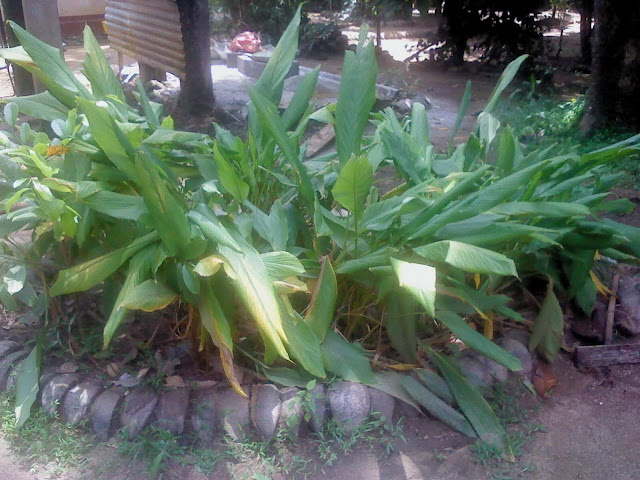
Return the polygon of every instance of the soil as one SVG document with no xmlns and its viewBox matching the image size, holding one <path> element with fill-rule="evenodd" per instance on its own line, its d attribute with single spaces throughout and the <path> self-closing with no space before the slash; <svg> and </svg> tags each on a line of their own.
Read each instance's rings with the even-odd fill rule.
<svg viewBox="0 0 640 480">
<path fill-rule="evenodd" d="M 488 478 L 500 479 L 561 480 L 640 480 L 640 365 L 626 365 L 580 371 L 575 368 L 568 353 L 563 353 L 551 369 L 560 382 L 547 398 L 541 399 L 527 393 L 520 398 L 522 405 L 537 407 L 537 411 L 528 419 L 528 423 L 544 425 L 546 432 L 533 433 L 514 465 L 492 463 L 483 466 L 477 463 L 468 440 L 433 419 L 412 417 L 405 421 L 403 433 L 407 441 L 395 440 L 396 451 L 390 455 L 360 446 L 347 456 L 340 456 L 332 466 L 324 466 L 317 458 L 311 467 L 310 479 L 328 478 L 342 480 L 376 479 L 477 480 Z M 432 106 L 429 111 L 430 131 L 434 145 L 441 151 L 447 146 L 467 80 L 471 78 L 473 85 L 471 104 L 458 135 L 461 139 L 468 135 L 475 120 L 474 114 L 481 110 L 495 84 L 499 71 L 472 64 L 458 70 L 430 63 L 408 64 L 401 61 L 403 52 L 427 30 L 435 28 L 435 23 L 421 25 L 384 27 L 383 52 L 379 52 L 381 79 L 402 88 L 406 94 L 416 98 L 427 96 Z M 65 480 L 117 480 L 147 478 L 143 463 L 119 457 L 112 444 L 103 444 L 88 457 L 88 468 L 67 470 L 62 476 Z M 34 472 L 13 455 L 6 441 L 0 438 L 0 477 L 14 480 L 43 480 L 49 477 L 46 467 Z M 209 476 L 175 462 L 162 478 L 166 480 L 190 479 L 195 480 L 231 478 L 226 465 L 221 465 Z M 322 70 L 340 74 L 343 55 L 330 55 L 321 59 L 305 57 L 299 61 L 304 66 L 321 65 Z M 585 82 L 571 72 L 559 70 L 553 81 L 571 91 L 583 90 Z M 84 52 L 78 41 L 70 40 L 65 55 L 74 72 L 80 69 Z M 577 57 L 578 34 L 570 28 L 564 34 L 562 58 L 568 59 Z M 248 461 L 233 467 L 235 478 L 252 478 L 256 464 Z M 8 97 L 13 93 L 5 70 L 0 70 L 0 97 Z M 314 457 L 315 453 L 309 440 L 302 439 L 295 449 Z M 640 226 L 640 209 L 622 221 Z M 637 202 L 638 193 L 634 191 L 615 191 L 619 195 Z M 104 49 L 112 63 L 116 63 L 117 54 L 105 44 Z M 557 47 L 557 36 L 550 35 L 550 42 Z"/>
</svg>

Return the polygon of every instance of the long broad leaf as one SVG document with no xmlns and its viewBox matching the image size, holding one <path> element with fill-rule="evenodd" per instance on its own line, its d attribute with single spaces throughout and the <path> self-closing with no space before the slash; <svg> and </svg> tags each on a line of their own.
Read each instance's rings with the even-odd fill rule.
<svg viewBox="0 0 640 480">
<path fill-rule="evenodd" d="M 133 255 L 149 244 L 159 239 L 158 235 L 155 231 L 134 241 L 128 246 L 84 263 L 68 269 L 60 271 L 57 280 L 52 286 L 49 292 L 51 296 L 57 296 L 65 294 L 83 291 L 93 287 L 104 280 L 112 274 Z"/>
<path fill-rule="evenodd" d="M 538 316 L 536 320 L 532 334 L 530 338 L 529 347 L 530 351 L 536 351 L 546 360 L 551 363 L 557 358 L 561 347 L 564 336 L 564 321 L 561 307 L 553 290 L 553 283 L 550 281 L 547 293 L 542 305 Z"/>
<path fill-rule="evenodd" d="M 339 95 L 335 115 L 335 122 L 336 144 L 340 161 L 343 165 L 350 159 L 352 154 L 359 154 L 363 133 L 376 98 L 376 79 L 378 70 L 373 42 L 367 39 L 367 27 L 362 27 L 360 34 L 360 38 L 356 53 L 346 50 Z"/>
<path fill-rule="evenodd" d="M 388 305 L 386 323 L 387 331 L 391 344 L 404 360 L 410 363 L 415 363 L 417 358 L 417 338 L 416 329 L 419 318 L 417 314 L 417 306 L 415 300 L 408 293 L 401 291 L 397 291 L 391 298 Z"/>
<path fill-rule="evenodd" d="M 177 296 L 177 294 L 166 286 L 154 280 L 146 280 L 135 287 L 125 295 L 120 304 L 124 308 L 132 310 L 140 310 L 150 312 L 162 309 L 172 303 Z"/>
<path fill-rule="evenodd" d="M 284 82 L 285 78 L 291 67 L 297 53 L 300 22 L 302 5 L 300 5 L 291 21 L 279 40 L 277 45 L 266 66 L 256 84 L 256 89 L 274 104 L 279 104 L 282 94 Z"/>
<path fill-rule="evenodd" d="M 475 438 L 476 434 L 473 428 L 469 422 L 465 417 L 427 389 L 412 377 L 406 376 L 402 380 L 402 384 L 412 398 L 425 408 L 430 414 L 439 419 L 454 429 L 470 437 Z"/>
<path fill-rule="evenodd" d="M 336 201 L 349 210 L 354 216 L 357 223 L 364 211 L 364 205 L 373 182 L 373 168 L 365 156 L 354 156 L 344 165 L 340 173 L 332 190 L 333 195 Z"/>
<path fill-rule="evenodd" d="M 320 70 L 319 65 L 316 68 L 304 76 L 289 105 L 282 116 L 282 122 L 286 130 L 290 129 L 302 116 L 308 108 L 316 87 Z"/>
<path fill-rule="evenodd" d="M 84 43 L 84 47 L 86 54 L 83 64 L 84 68 L 84 74 L 90 81 L 93 95 L 98 98 L 102 98 L 111 95 L 115 96 L 122 102 L 126 104 L 124 92 L 119 80 L 113 71 L 92 30 L 87 24 L 83 31 Z"/>
<path fill-rule="evenodd" d="M 242 253 L 223 245 L 219 245 L 218 250 L 227 260 L 229 264 L 224 266 L 230 269 L 230 278 L 240 299 L 255 321 L 265 341 L 283 358 L 290 359 L 283 343 L 287 338 L 282 322 L 281 314 L 274 290 L 266 268 L 262 259 L 255 249 L 243 240 L 240 236 L 236 234 L 235 239 L 241 249 Z"/>
<path fill-rule="evenodd" d="M 346 380 L 366 384 L 370 384 L 375 382 L 375 378 L 368 359 L 364 354 L 362 349 L 348 342 L 341 336 L 329 329 L 326 333 L 324 341 L 321 346 L 324 357 L 324 363 L 326 370 L 333 373 Z"/>
<path fill-rule="evenodd" d="M 218 301 L 210 282 L 203 280 L 201 283 L 201 293 L 199 298 L 198 307 L 202 324 L 211 337 L 214 344 L 218 347 L 223 368 L 228 379 L 234 390 L 243 397 L 247 398 L 247 395 L 242 388 L 236 375 L 233 360 L 233 342 L 230 325 Z"/>
<path fill-rule="evenodd" d="M 490 113 L 495 107 L 499 101 L 502 93 L 511 82 L 519 70 L 521 65 L 528 57 L 528 55 L 522 55 L 507 65 L 493 91 L 484 109 L 484 112 Z"/>
<path fill-rule="evenodd" d="M 454 141 L 461 124 L 466 114 L 470 104 L 472 88 L 471 90 L 471 81 L 469 80 L 466 85 L 465 91 L 463 95 L 458 113 L 456 119 L 449 144 L 448 150 L 450 155 L 452 154 Z"/>
<path fill-rule="evenodd" d="M 514 462 L 514 457 L 507 434 L 492 409 L 483 397 L 469 382 L 450 362 L 427 345 L 423 345 L 427 353 L 437 366 L 448 384 L 460 408 L 481 440 L 501 450 L 507 459 Z"/>
<path fill-rule="evenodd" d="M 518 276 L 514 262 L 504 255 L 479 247 L 455 241 L 446 240 L 419 247 L 415 247 L 414 252 L 428 260 L 446 263 L 461 270 L 472 273 L 503 275 L 508 276 Z"/>
<path fill-rule="evenodd" d="M 11 98 L 10 101 L 17 106 L 22 113 L 38 118 L 49 121 L 60 119 L 67 119 L 70 109 L 53 96 L 49 91 L 47 91 L 33 95 Z"/>
<path fill-rule="evenodd" d="M 392 258 L 391 263 L 398 279 L 400 286 L 406 289 L 425 309 L 428 314 L 433 317 L 435 313 L 436 283 L 436 269 L 431 266 L 403 261 L 398 259 Z"/>
<path fill-rule="evenodd" d="M 321 260 L 321 269 L 316 288 L 313 293 L 307 314 L 305 320 L 309 327 L 320 341 L 324 340 L 325 336 L 334 317 L 335 305 L 337 294 L 337 283 L 335 274 L 329 257 L 323 257 Z"/>
<path fill-rule="evenodd" d="M 42 345 L 38 342 L 26 359 L 21 363 L 16 382 L 16 402 L 15 407 L 16 425 L 19 429 L 30 416 L 31 408 L 36 399 L 39 389 L 40 370 L 42 351 Z"/>
</svg>

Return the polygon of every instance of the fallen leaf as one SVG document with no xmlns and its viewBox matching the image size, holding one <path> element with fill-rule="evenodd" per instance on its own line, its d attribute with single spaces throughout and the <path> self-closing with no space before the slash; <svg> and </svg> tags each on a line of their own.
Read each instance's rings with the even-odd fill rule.
<svg viewBox="0 0 640 480">
<path fill-rule="evenodd" d="M 148 373 L 149 369 L 148 367 L 140 370 L 137 375 L 137 378 L 140 379 L 146 375 Z"/>
<path fill-rule="evenodd" d="M 214 380 L 206 380 L 204 381 L 198 381 L 194 384 L 196 389 L 202 389 L 216 386 L 219 382 L 218 382 Z"/>
<path fill-rule="evenodd" d="M 555 388 L 559 383 L 558 378 L 551 372 L 551 368 L 547 365 L 539 365 L 534 374 L 533 381 L 533 385 L 538 395 L 543 398 L 547 396 L 551 389 Z"/>
<path fill-rule="evenodd" d="M 186 388 L 187 386 L 182 377 L 177 375 L 175 376 L 171 376 L 166 378 L 165 382 L 165 386 L 171 388 Z"/>
<path fill-rule="evenodd" d="M 136 386 L 140 384 L 142 380 L 133 376 L 128 373 L 123 373 L 119 378 L 119 379 L 114 382 L 114 385 L 119 386 L 130 388 Z"/>
</svg>

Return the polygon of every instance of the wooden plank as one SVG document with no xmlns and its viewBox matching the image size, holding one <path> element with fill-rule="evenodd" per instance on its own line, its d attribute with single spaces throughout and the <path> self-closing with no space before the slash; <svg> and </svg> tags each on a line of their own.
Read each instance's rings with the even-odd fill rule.
<svg viewBox="0 0 640 480">
<path fill-rule="evenodd" d="M 620 345 L 577 346 L 575 355 L 576 357 L 576 364 L 581 367 L 592 367 L 605 366 L 628 363 L 640 363 L 640 344 L 622 344 Z"/>
</svg>

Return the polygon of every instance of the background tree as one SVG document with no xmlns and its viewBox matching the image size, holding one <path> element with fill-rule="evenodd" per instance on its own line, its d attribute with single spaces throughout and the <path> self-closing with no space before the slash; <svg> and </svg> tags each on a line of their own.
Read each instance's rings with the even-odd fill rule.
<svg viewBox="0 0 640 480">
<path fill-rule="evenodd" d="M 212 109 L 215 102 L 211 73 L 209 8 L 208 0 L 177 0 L 180 17 L 185 54 L 185 78 L 182 82 L 180 95 L 178 103 L 180 109 L 187 113 L 199 115 L 209 113 Z"/>
<path fill-rule="evenodd" d="M 595 0 L 594 7 L 595 24 L 593 41 L 592 80 L 587 96 L 587 105 L 581 126 L 583 132 L 588 133 L 610 124 L 626 125 L 635 128 L 640 128 L 640 2 L 630 2 L 619 0 Z"/>
<path fill-rule="evenodd" d="M 14 64 L 12 70 L 16 94 L 20 96 L 29 95 L 35 93 L 33 79 L 31 74 L 22 68 Z M 22 0 L 1 0 L 0 4 L 2 8 L 2 16 L 4 21 L 12 20 L 19 25 L 24 28 L 25 24 L 22 4 Z M 10 47 L 19 45 L 18 40 L 11 28 L 6 28 L 7 39 Z"/>
</svg>

